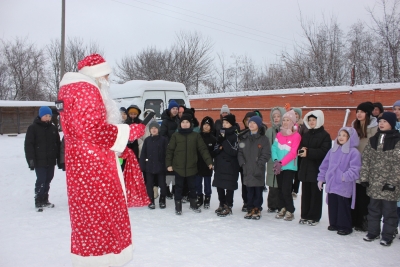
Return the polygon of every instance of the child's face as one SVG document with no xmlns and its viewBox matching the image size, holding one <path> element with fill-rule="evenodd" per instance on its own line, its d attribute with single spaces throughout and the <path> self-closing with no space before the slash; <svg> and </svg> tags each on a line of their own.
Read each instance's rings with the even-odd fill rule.
<svg viewBox="0 0 400 267">
<path fill-rule="evenodd" d="M 150 131 L 151 135 L 154 135 L 152 136 L 158 135 L 158 128 L 156 127 L 151 127 Z"/>
<path fill-rule="evenodd" d="M 379 125 L 378 126 L 381 131 L 387 131 L 392 129 L 391 125 L 385 120 L 384 119 L 380 119 L 379 121 Z"/>
<path fill-rule="evenodd" d="M 316 127 L 317 123 L 317 119 L 313 117 L 309 117 L 308 120 L 308 124 L 310 127 L 310 129 L 314 129 Z"/>
<path fill-rule="evenodd" d="M 258 125 L 254 122 L 252 121 L 248 123 L 248 128 L 249 126 L 250 131 L 254 132 L 258 131 Z"/>
<path fill-rule="evenodd" d="M 278 113 L 274 113 L 273 116 L 273 122 L 275 125 L 279 124 L 281 119 L 281 115 Z"/>
<path fill-rule="evenodd" d="M 244 121 L 244 125 L 247 127 L 249 127 L 249 126 L 248 122 L 250 118 L 248 117 L 246 117 Z"/>
<path fill-rule="evenodd" d="M 187 120 L 183 120 L 181 123 L 181 128 L 184 129 L 189 129 L 190 127 L 190 122 Z"/>
<path fill-rule="evenodd" d="M 121 116 L 123 121 L 125 121 L 127 119 L 127 115 L 126 112 L 121 111 Z"/>
<path fill-rule="evenodd" d="M 340 131 L 338 137 L 338 139 L 337 139 L 340 145 L 341 145 L 345 144 L 348 140 L 349 138 L 348 134 L 344 131 Z"/>
<path fill-rule="evenodd" d="M 203 131 L 204 133 L 208 133 L 212 130 L 211 129 L 210 125 L 206 123 L 206 124 L 203 125 Z"/>
<path fill-rule="evenodd" d="M 366 113 L 365 112 L 361 110 L 357 110 L 356 117 L 359 121 L 365 121 L 366 115 Z"/>
<path fill-rule="evenodd" d="M 289 118 L 288 117 L 284 117 L 282 121 L 282 126 L 285 128 L 289 128 L 290 126 L 290 122 L 291 122 Z"/>
<path fill-rule="evenodd" d="M 377 107 L 376 106 L 372 112 L 372 115 L 376 117 L 377 116 L 380 114 L 380 109 Z"/>
<path fill-rule="evenodd" d="M 298 113 L 296 112 L 295 111 L 296 121 L 297 122 L 300 118 L 300 117 Z"/>
<path fill-rule="evenodd" d="M 222 124 L 223 128 L 229 128 L 233 126 L 228 122 L 229 121 L 223 120 Z"/>
<path fill-rule="evenodd" d="M 396 115 L 397 121 L 400 121 L 400 106 L 395 106 L 393 109 L 393 111 Z"/>
</svg>

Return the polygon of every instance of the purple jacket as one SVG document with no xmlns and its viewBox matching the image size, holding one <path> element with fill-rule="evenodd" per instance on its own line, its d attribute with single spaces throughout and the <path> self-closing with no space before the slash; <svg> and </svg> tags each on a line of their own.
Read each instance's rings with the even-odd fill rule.
<svg viewBox="0 0 400 267">
<path fill-rule="evenodd" d="M 336 138 L 332 148 L 325 157 L 319 169 L 317 180 L 327 183 L 325 189 L 327 193 L 333 193 L 348 198 L 352 197 L 352 203 L 351 208 L 354 209 L 355 201 L 355 182 L 359 177 L 361 166 L 361 155 L 357 148 L 360 140 L 355 129 L 351 127 L 343 127 L 338 131 L 346 130 L 350 135 L 349 140 L 342 146 L 338 145 Z"/>
</svg>

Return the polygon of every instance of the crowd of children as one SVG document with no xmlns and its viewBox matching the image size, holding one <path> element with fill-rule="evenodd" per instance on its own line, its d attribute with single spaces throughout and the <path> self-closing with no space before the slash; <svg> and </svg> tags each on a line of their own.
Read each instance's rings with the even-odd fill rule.
<svg viewBox="0 0 400 267">
<path fill-rule="evenodd" d="M 397 233 L 400 215 L 400 100 L 394 103 L 392 112 L 384 112 L 382 104 L 378 103 L 364 102 L 358 105 L 356 118 L 351 127 L 341 127 L 333 143 L 329 134 L 324 128 L 324 113 L 320 110 L 310 111 L 301 119 L 301 109 L 278 107 L 272 108 L 270 113 L 271 127 L 264 125 L 260 111 L 248 112 L 243 120 L 245 129 L 241 131 L 235 116 L 231 113 L 227 104 L 222 106 L 220 117 L 216 122 L 209 116 L 204 117 L 200 124 L 195 117 L 194 109 L 187 109 L 172 100 L 163 114 L 161 126 L 153 119 L 148 125 L 149 136 L 138 142 L 143 142 L 140 153 L 140 166 L 143 172 L 150 201 L 149 208 L 155 209 L 154 200 L 157 194 L 153 187 L 160 187 L 159 205 L 161 209 L 166 208 L 166 198 L 175 198 L 175 214 L 182 215 L 182 203 L 188 200 L 192 211 L 199 213 L 203 204 L 205 209 L 209 208 L 213 185 L 217 189 L 219 204 L 215 212 L 220 218 L 232 215 L 234 192 L 238 187 L 239 173 L 242 180 L 242 191 L 244 218 L 259 220 L 263 209 L 263 193 L 268 185 L 267 213 L 276 213 L 275 218 L 290 221 L 294 220 L 295 205 L 293 200 L 297 197 L 300 180 L 302 185 L 300 224 L 316 226 L 322 217 L 323 189 L 325 186 L 326 201 L 328 205 L 329 231 L 335 231 L 340 235 L 348 235 L 354 230 L 367 232 L 364 241 L 371 241 L 381 238 L 380 245 L 389 246 Z M 127 123 L 136 120 L 141 111 L 136 107 L 131 106 L 125 111 Z M 139 151 L 134 144 L 130 144 L 136 155 Z M 172 173 L 175 177 L 170 180 L 165 178 Z M 172 181 L 173 187 L 170 193 L 169 185 Z M 383 226 L 381 231 L 381 220 L 383 216 Z"/>
</svg>

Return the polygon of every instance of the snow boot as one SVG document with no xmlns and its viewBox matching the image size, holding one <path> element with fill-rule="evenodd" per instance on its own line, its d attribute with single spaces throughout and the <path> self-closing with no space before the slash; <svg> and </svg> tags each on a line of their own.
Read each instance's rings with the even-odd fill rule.
<svg viewBox="0 0 400 267">
<path fill-rule="evenodd" d="M 223 206 L 221 203 L 219 206 L 215 211 L 216 214 L 217 212 L 217 215 L 221 212 L 223 211 Z"/>
<path fill-rule="evenodd" d="M 280 210 L 273 208 L 268 208 L 267 212 L 270 213 L 276 213 Z"/>
<path fill-rule="evenodd" d="M 275 217 L 277 219 L 283 219 L 285 216 L 286 212 L 286 208 L 282 208 L 277 214 Z"/>
<path fill-rule="evenodd" d="M 148 206 L 149 209 L 155 209 L 154 198 L 150 198 L 150 204 Z"/>
<path fill-rule="evenodd" d="M 202 195 L 198 195 L 197 198 L 197 207 L 199 208 L 203 205 L 204 201 L 203 198 L 204 200 L 204 196 Z"/>
<path fill-rule="evenodd" d="M 248 211 L 244 217 L 246 219 L 251 219 L 255 211 L 255 209 L 250 209 L 252 210 L 248 210 Z"/>
<path fill-rule="evenodd" d="M 382 238 L 380 241 L 380 244 L 383 246 L 390 246 L 392 244 L 393 240 L 387 240 Z"/>
<path fill-rule="evenodd" d="M 166 207 L 166 200 L 165 202 L 166 197 L 164 196 L 160 196 L 159 203 L 160 210 L 161 209 L 165 209 Z"/>
<path fill-rule="evenodd" d="M 49 202 L 49 196 L 50 195 L 46 194 L 43 199 L 43 207 L 50 208 L 54 208 L 55 205 Z"/>
<path fill-rule="evenodd" d="M 223 210 L 220 212 L 216 214 L 220 217 L 225 217 L 229 215 L 232 215 L 232 212 L 231 207 L 230 207 L 226 205 L 224 205 Z"/>
<path fill-rule="evenodd" d="M 375 240 L 380 238 L 380 237 L 379 235 L 375 235 L 368 233 L 363 239 L 364 241 L 371 242 Z"/>
<path fill-rule="evenodd" d="M 43 202 L 43 198 L 40 196 L 36 195 L 35 200 L 35 207 L 36 211 L 41 212 L 43 211 L 44 206 Z"/>
<path fill-rule="evenodd" d="M 201 211 L 201 210 L 197 205 L 197 199 L 195 198 L 191 199 L 190 200 L 190 209 L 196 213 L 200 213 Z"/>
<path fill-rule="evenodd" d="M 306 219 L 302 219 L 302 218 L 299 220 L 299 224 L 303 224 L 303 225 L 308 223 L 308 220 Z"/>
<path fill-rule="evenodd" d="M 204 209 L 209 209 L 210 207 L 210 198 L 212 197 L 208 196 L 205 196 L 204 203 Z"/>
<path fill-rule="evenodd" d="M 307 223 L 309 226 L 316 226 L 319 222 L 320 221 L 308 220 Z"/>
<path fill-rule="evenodd" d="M 181 215 L 182 213 L 182 201 L 180 200 L 175 200 L 175 211 L 176 215 Z"/>
<path fill-rule="evenodd" d="M 259 220 L 261 217 L 261 212 L 259 208 L 255 208 L 254 207 L 253 212 L 251 219 L 255 220 Z"/>
<path fill-rule="evenodd" d="M 294 214 L 288 211 L 286 211 L 284 218 L 285 221 L 292 221 L 294 218 Z"/>
<path fill-rule="evenodd" d="M 241 210 L 243 212 L 248 212 L 247 207 L 247 203 L 244 203 Z"/>
</svg>

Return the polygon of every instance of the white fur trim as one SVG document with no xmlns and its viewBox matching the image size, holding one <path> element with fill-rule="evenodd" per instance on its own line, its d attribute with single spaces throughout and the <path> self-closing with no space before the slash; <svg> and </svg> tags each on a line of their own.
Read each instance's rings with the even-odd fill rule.
<svg viewBox="0 0 400 267">
<path fill-rule="evenodd" d="M 310 127 L 308 123 L 308 117 L 311 115 L 315 115 L 313 116 L 317 117 L 317 121 L 316 125 L 314 129 L 317 129 L 324 125 L 324 115 L 323 111 L 319 110 L 309 111 L 304 117 L 303 120 L 304 125 L 309 129 L 310 129 Z"/>
<path fill-rule="evenodd" d="M 124 249 L 118 254 L 109 254 L 98 256 L 90 256 L 86 257 L 77 255 L 75 254 L 71 254 L 72 265 L 75 267 L 100 267 L 117 266 L 121 266 L 127 263 L 132 260 L 133 256 L 133 252 L 134 248 L 132 244 Z"/>
<path fill-rule="evenodd" d="M 60 82 L 60 87 L 65 85 L 80 82 L 86 82 L 91 84 L 98 88 L 98 86 L 95 81 L 95 80 L 87 76 L 80 73 L 73 72 L 69 72 L 65 74 Z"/>
<path fill-rule="evenodd" d="M 96 78 L 104 76 L 109 74 L 113 71 L 107 62 L 105 62 L 92 66 L 85 66 L 78 72 L 88 76 Z"/>
<path fill-rule="evenodd" d="M 128 142 L 130 131 L 129 125 L 125 124 L 114 124 L 118 129 L 117 137 L 114 144 L 110 149 L 113 151 L 118 152 L 123 152 Z"/>
</svg>

